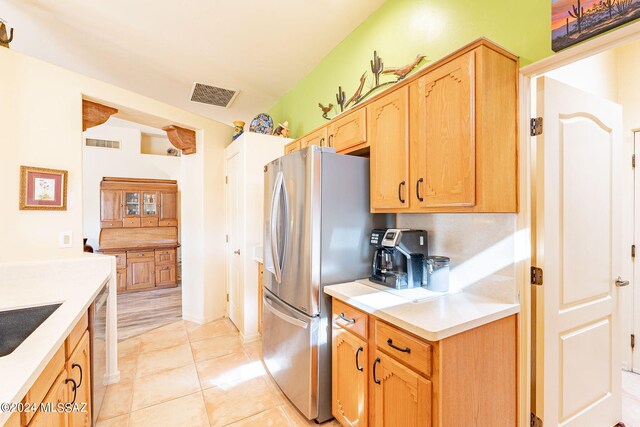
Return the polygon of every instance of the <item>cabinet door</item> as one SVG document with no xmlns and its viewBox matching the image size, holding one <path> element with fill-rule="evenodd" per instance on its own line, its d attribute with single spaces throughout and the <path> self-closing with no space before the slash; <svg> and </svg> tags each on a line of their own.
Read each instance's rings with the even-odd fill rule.
<svg viewBox="0 0 640 427">
<path fill-rule="evenodd" d="M 409 174 L 408 101 L 408 88 L 404 87 L 391 93 L 367 106 L 367 130 L 368 140 L 371 146 L 370 157 L 370 201 L 372 210 L 379 209 L 392 209 L 405 208 L 409 206 L 409 192 L 408 188 Z"/>
<path fill-rule="evenodd" d="M 101 190 L 101 212 L 100 210 L 101 226 L 104 228 L 109 228 L 122 227 L 123 213 L 123 192 L 119 190 Z"/>
<path fill-rule="evenodd" d="M 156 267 L 156 271 L 155 286 L 159 287 L 166 286 L 171 286 L 176 284 L 176 269 L 175 265 L 167 265 L 165 266 L 160 266 Z"/>
<path fill-rule="evenodd" d="M 68 415 L 65 411 L 59 412 L 50 412 L 38 411 L 33 417 L 29 423 L 29 427 L 68 427 Z M 42 402 L 44 404 L 51 404 L 53 408 L 60 404 L 66 404 L 68 401 L 68 385 L 64 383 L 67 376 L 66 370 L 63 370 L 54 383 Z"/>
<path fill-rule="evenodd" d="M 178 226 L 177 213 L 177 192 L 159 192 L 159 226 Z"/>
<path fill-rule="evenodd" d="M 301 148 L 301 140 L 297 140 L 290 143 L 285 146 L 285 154 L 288 154 Z"/>
<path fill-rule="evenodd" d="M 128 254 L 127 269 L 127 290 L 135 290 L 150 289 L 155 286 L 155 265 L 153 252 L 150 252 L 151 256 L 147 256 L 145 252 L 131 252 Z"/>
<path fill-rule="evenodd" d="M 366 109 L 362 108 L 328 124 L 328 146 L 336 148 L 337 153 L 344 152 L 356 147 L 360 148 L 364 147 L 367 140 L 366 125 Z"/>
<path fill-rule="evenodd" d="M 126 268 L 122 268 L 117 270 L 116 276 L 117 286 L 117 292 L 122 292 L 126 291 L 127 283 L 127 270 Z"/>
<path fill-rule="evenodd" d="M 418 207 L 475 206 L 475 174 L 475 52 L 471 52 L 450 62 L 427 74 L 411 85 L 411 127 L 412 179 L 416 190 L 412 198 Z"/>
<path fill-rule="evenodd" d="M 69 427 L 87 427 L 91 426 L 92 419 L 91 408 L 91 368 L 90 345 L 89 333 L 87 330 L 66 363 L 67 376 L 75 381 L 77 388 L 75 394 L 75 404 L 77 404 L 79 409 L 84 409 L 86 412 L 74 411 L 69 413 Z M 71 403 L 74 397 L 73 382 L 68 383 L 68 401 Z"/>
<path fill-rule="evenodd" d="M 304 148 L 312 145 L 321 146 L 327 146 L 327 129 L 328 128 L 324 127 L 311 133 L 305 136 L 300 139 L 300 148 Z"/>
<path fill-rule="evenodd" d="M 367 395 L 368 359 L 367 344 L 361 339 L 339 327 L 333 327 L 332 356 L 332 413 L 342 426 L 352 426 L 367 427 Z"/>
<path fill-rule="evenodd" d="M 141 208 L 140 193 L 136 191 L 125 191 L 124 194 L 125 201 L 124 208 L 124 217 L 140 217 L 141 213 Z"/>
<path fill-rule="evenodd" d="M 373 387 L 375 399 L 374 419 L 376 427 L 428 427 L 432 425 L 432 417 L 431 382 L 377 350 L 373 368 Z"/>
<path fill-rule="evenodd" d="M 159 213 L 158 212 L 158 193 L 153 191 L 145 191 L 141 193 L 142 195 L 142 217 L 158 217 Z"/>
</svg>

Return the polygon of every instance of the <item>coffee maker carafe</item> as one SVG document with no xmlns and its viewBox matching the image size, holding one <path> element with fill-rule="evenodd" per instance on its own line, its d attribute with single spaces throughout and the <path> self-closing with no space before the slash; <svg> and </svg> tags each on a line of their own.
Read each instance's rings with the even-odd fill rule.
<svg viewBox="0 0 640 427">
<path fill-rule="evenodd" d="M 398 229 L 373 229 L 371 235 L 371 245 L 376 247 L 373 257 L 370 280 L 376 283 L 398 289 L 421 287 L 423 283 L 423 270 L 424 259 L 428 254 L 427 232 L 422 230 Z"/>
</svg>

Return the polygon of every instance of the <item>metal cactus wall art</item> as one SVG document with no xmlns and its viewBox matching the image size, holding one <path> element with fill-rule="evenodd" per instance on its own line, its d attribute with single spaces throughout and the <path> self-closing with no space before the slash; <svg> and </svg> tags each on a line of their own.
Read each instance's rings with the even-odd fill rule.
<svg viewBox="0 0 640 427">
<path fill-rule="evenodd" d="M 362 93 L 367 80 L 367 71 L 361 75 L 358 87 L 352 96 L 347 101 L 345 92 L 340 85 L 336 97 L 337 104 L 340 108 L 340 112 L 344 112 L 345 110 L 358 104 L 367 98 L 373 93 L 382 87 L 396 83 L 402 80 L 412 71 L 425 59 L 425 55 L 417 55 L 413 62 L 401 67 L 393 67 L 385 68 L 382 58 L 378 55 L 377 51 L 374 51 L 372 60 L 370 60 L 370 67 L 373 77 L 372 87 L 364 94 Z M 321 103 L 318 104 L 322 112 L 322 117 L 330 121 L 331 119 L 328 115 L 332 109 L 333 105 L 329 103 L 326 107 Z M 380 77 L 384 74 L 393 74 L 396 78 L 392 80 L 380 83 Z"/>
<path fill-rule="evenodd" d="M 4 47 L 9 48 L 9 44 L 13 41 L 14 34 L 14 30 L 15 29 L 11 28 L 8 36 L 7 35 L 7 30 L 6 21 L 0 19 L 0 46 Z"/>
</svg>

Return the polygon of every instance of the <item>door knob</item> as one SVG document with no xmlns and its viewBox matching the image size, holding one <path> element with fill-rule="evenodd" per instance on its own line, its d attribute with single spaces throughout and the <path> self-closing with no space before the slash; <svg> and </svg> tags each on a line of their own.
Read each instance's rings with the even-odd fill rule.
<svg viewBox="0 0 640 427">
<path fill-rule="evenodd" d="M 624 287 L 629 285 L 631 283 L 627 280 L 622 280 L 621 276 L 618 276 L 616 279 L 615 283 L 617 287 Z"/>
<path fill-rule="evenodd" d="M 233 254 L 240 255 L 240 250 L 239 249 L 233 252 L 235 253 Z"/>
</svg>

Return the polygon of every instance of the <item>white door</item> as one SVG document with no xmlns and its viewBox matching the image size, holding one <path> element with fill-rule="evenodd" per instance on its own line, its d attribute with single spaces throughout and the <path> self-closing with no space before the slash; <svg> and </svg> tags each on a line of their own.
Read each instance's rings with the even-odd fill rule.
<svg viewBox="0 0 640 427">
<path fill-rule="evenodd" d="M 545 426 L 602 427 L 614 426 L 621 418 L 621 359 L 618 288 L 615 280 L 622 272 L 621 199 L 623 195 L 621 174 L 622 168 L 622 109 L 620 105 L 586 93 L 543 76 L 537 80 L 537 115 L 543 117 L 544 133 L 535 140 L 536 163 L 534 215 L 536 249 L 533 263 L 544 270 L 544 284 L 536 290 L 536 347 L 535 364 L 536 398 L 534 410 Z"/>
<path fill-rule="evenodd" d="M 227 208 L 226 217 L 228 238 L 226 260 L 227 258 L 227 281 L 228 303 L 228 313 L 230 319 L 241 331 L 243 326 L 241 323 L 242 319 L 241 289 L 243 280 L 242 258 L 240 252 L 241 242 L 243 241 L 242 230 L 242 226 L 241 173 L 241 155 L 237 153 L 227 160 L 227 177 L 226 194 Z"/>
</svg>

